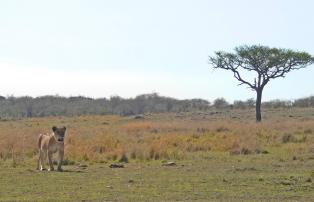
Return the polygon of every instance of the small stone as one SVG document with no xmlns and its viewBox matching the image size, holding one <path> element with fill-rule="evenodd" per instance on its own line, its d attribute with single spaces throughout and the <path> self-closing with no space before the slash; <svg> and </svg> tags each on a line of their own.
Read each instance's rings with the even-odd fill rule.
<svg viewBox="0 0 314 202">
<path fill-rule="evenodd" d="M 174 166 L 178 165 L 174 162 L 169 162 L 162 164 L 162 166 Z"/>
<path fill-rule="evenodd" d="M 108 167 L 113 168 L 124 168 L 124 165 L 122 164 L 112 164 Z"/>
<path fill-rule="evenodd" d="M 292 185 L 292 183 L 290 181 L 286 180 L 285 181 L 281 181 L 280 184 L 285 185 Z"/>
<path fill-rule="evenodd" d="M 78 166 L 78 167 L 83 168 L 87 168 L 89 166 L 85 164 L 81 164 L 79 165 Z"/>
</svg>

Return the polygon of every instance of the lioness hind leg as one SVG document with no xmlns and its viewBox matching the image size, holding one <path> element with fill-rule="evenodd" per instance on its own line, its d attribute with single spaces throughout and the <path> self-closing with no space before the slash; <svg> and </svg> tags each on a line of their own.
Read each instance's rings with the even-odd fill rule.
<svg viewBox="0 0 314 202">
<path fill-rule="evenodd" d="M 46 170 L 45 165 L 46 156 L 45 152 L 41 151 L 40 152 L 40 165 L 41 163 L 40 168 L 41 171 Z"/>
<path fill-rule="evenodd" d="M 37 168 L 35 169 L 39 170 L 41 165 L 40 161 L 41 163 L 41 152 L 39 149 L 39 155 L 37 163 Z"/>
</svg>

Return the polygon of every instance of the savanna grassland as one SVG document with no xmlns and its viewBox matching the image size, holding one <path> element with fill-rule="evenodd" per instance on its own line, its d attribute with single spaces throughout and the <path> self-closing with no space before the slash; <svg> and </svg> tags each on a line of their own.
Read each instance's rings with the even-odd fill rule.
<svg viewBox="0 0 314 202">
<path fill-rule="evenodd" d="M 215 110 L 204 112 L 148 114 L 136 117 L 100 116 L 56 117 L 19 119 L 0 119 L 0 201 L 314 201 L 314 108 L 292 108 L 290 109 L 269 109 L 263 112 L 264 118 L 263 123 L 255 123 L 254 110 Z M 67 127 L 64 172 L 40 172 L 36 170 L 37 152 L 37 138 L 39 133 L 50 132 L 52 125 Z M 125 168 L 109 168 L 111 164 L 123 165 Z M 171 166 L 165 166 L 170 161 L 176 164 Z"/>
</svg>

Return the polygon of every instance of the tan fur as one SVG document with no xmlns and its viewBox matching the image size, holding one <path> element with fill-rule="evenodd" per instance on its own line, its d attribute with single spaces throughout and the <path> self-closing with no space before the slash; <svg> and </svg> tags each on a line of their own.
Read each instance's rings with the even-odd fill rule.
<svg viewBox="0 0 314 202">
<path fill-rule="evenodd" d="M 62 172 L 62 168 L 61 168 L 64 155 L 64 137 L 66 129 L 65 127 L 61 128 L 58 128 L 54 126 L 52 129 L 54 131 L 50 134 L 40 134 L 38 140 L 39 157 L 37 167 L 37 169 L 44 170 L 45 170 L 45 166 L 47 157 L 48 157 L 49 171 L 53 171 L 54 169 L 52 160 L 52 156 L 54 153 L 58 153 L 58 165 L 57 170 Z"/>
</svg>

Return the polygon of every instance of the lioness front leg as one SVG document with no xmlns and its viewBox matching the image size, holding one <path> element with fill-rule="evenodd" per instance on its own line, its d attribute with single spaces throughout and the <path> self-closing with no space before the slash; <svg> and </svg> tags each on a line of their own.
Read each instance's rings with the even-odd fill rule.
<svg viewBox="0 0 314 202">
<path fill-rule="evenodd" d="M 52 152 L 49 152 L 48 150 L 48 158 L 49 168 L 50 166 L 49 171 L 54 171 L 54 169 L 52 159 Z"/>
<path fill-rule="evenodd" d="M 64 151 L 59 151 L 58 153 L 59 157 L 58 166 L 57 170 L 59 171 L 63 171 L 63 169 L 61 168 L 63 161 L 64 155 Z"/>
</svg>

